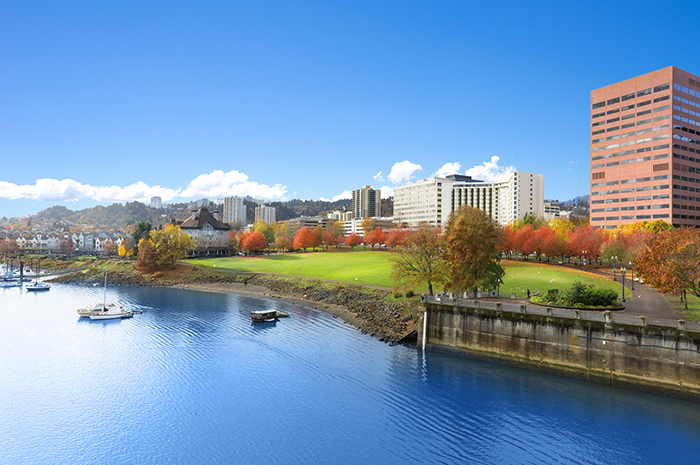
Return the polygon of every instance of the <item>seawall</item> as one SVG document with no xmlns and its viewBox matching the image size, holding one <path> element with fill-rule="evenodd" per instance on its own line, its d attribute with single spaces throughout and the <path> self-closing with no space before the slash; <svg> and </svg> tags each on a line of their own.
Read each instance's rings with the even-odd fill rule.
<svg viewBox="0 0 700 465">
<path fill-rule="evenodd" d="M 700 402 L 700 324 L 681 320 L 663 320 L 606 312 L 548 308 L 535 306 L 445 297 L 429 296 L 424 299 L 427 321 L 425 334 L 427 346 L 432 349 L 458 351 L 469 355 L 535 370 L 563 375 L 608 385 L 656 393 Z M 418 340 L 420 345 L 423 335 L 421 330 Z"/>
</svg>

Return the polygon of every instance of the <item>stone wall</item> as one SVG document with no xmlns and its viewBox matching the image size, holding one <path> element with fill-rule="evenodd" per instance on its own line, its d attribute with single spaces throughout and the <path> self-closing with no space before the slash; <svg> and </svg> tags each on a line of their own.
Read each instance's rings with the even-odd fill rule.
<svg viewBox="0 0 700 465">
<path fill-rule="evenodd" d="M 454 348 L 467 353 L 537 370 L 551 372 L 611 385 L 648 391 L 700 401 L 700 333 L 698 324 L 671 320 L 658 323 L 645 318 L 614 314 L 610 312 L 589 312 L 470 300 L 444 299 L 426 299 L 427 331 L 426 343 L 432 348 Z M 424 335 L 419 334 L 419 343 Z"/>
</svg>

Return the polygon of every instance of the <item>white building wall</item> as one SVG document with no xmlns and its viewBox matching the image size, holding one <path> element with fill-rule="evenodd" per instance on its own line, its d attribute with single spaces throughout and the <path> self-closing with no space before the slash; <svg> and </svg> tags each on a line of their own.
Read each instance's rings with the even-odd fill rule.
<svg viewBox="0 0 700 465">
<path fill-rule="evenodd" d="M 405 222 L 411 226 L 416 226 L 422 222 L 426 222 L 433 226 L 441 226 L 446 222 L 450 212 L 451 194 L 451 188 L 454 182 L 448 179 L 435 177 L 417 181 L 417 182 L 394 188 L 394 220 L 399 223 Z"/>
<path fill-rule="evenodd" d="M 223 217 L 222 221 L 225 223 L 235 223 L 246 224 L 246 208 L 244 203 L 244 199 L 236 196 L 224 197 L 223 213 Z"/>
<path fill-rule="evenodd" d="M 267 206 L 260 206 L 255 208 L 255 215 L 256 219 L 261 218 L 265 223 L 270 224 L 276 221 L 276 208 Z"/>
<path fill-rule="evenodd" d="M 445 226 L 451 212 L 456 210 L 464 203 L 485 211 L 500 225 L 506 225 L 517 219 L 523 219 L 526 213 L 540 218 L 544 216 L 544 186 L 543 175 L 516 170 L 507 180 L 499 182 L 458 181 L 442 178 L 430 178 L 394 188 L 394 211 L 397 222 L 406 222 L 412 227 L 424 221 L 434 226 Z"/>
</svg>

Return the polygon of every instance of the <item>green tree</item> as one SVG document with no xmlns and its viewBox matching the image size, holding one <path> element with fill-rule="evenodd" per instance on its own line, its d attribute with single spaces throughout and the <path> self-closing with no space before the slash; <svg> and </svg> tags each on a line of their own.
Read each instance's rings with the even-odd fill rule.
<svg viewBox="0 0 700 465">
<path fill-rule="evenodd" d="M 252 229 L 253 231 L 258 232 L 262 234 L 266 240 L 267 244 L 274 242 L 275 238 L 274 230 L 272 226 L 266 223 L 261 219 L 259 218 L 254 225 Z"/>
<path fill-rule="evenodd" d="M 138 247 L 140 246 L 142 238 L 148 238 L 150 232 L 153 228 L 151 223 L 148 221 L 139 221 L 136 225 L 134 229 L 130 231 L 130 235 L 132 239 L 134 244 L 136 244 L 135 251 L 136 255 L 139 252 Z"/>
<path fill-rule="evenodd" d="M 404 240 L 404 244 L 397 247 L 395 251 L 390 258 L 392 265 L 391 276 L 395 283 L 395 287 L 401 289 L 409 289 L 415 287 L 427 286 L 429 294 L 433 294 L 433 285 L 444 283 L 446 276 L 446 264 L 444 258 L 445 243 L 439 228 L 434 228 L 426 223 L 421 223 L 416 231 L 410 233 Z"/>
<path fill-rule="evenodd" d="M 467 205 L 462 205 L 458 210 L 450 215 L 445 231 L 447 271 L 447 279 L 446 288 L 454 292 L 461 292 L 482 289 L 495 289 L 504 273 L 502 267 L 497 262 L 498 252 L 497 245 L 499 237 L 499 230 L 494 221 L 483 211 Z"/>
</svg>

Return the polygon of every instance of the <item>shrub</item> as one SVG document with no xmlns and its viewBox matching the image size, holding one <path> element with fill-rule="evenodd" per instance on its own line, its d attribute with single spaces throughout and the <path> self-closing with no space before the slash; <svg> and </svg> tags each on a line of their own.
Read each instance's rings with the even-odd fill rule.
<svg viewBox="0 0 700 465">
<path fill-rule="evenodd" d="M 410 290 L 406 292 L 405 295 L 406 298 L 410 298 L 414 296 L 414 291 L 412 290 Z"/>
</svg>

